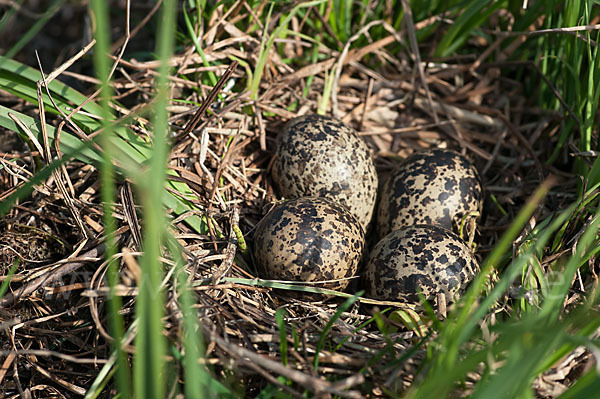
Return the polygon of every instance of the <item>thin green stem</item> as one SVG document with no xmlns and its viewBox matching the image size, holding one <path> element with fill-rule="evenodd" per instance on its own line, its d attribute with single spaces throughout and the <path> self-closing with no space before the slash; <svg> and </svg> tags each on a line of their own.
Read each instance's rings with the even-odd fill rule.
<svg viewBox="0 0 600 399">
<path fill-rule="evenodd" d="M 109 84 L 109 76 L 110 66 L 107 53 L 110 46 L 108 10 L 106 2 L 98 0 L 93 0 L 91 4 L 96 20 L 97 28 L 95 34 L 97 44 L 94 53 L 94 63 L 101 86 L 100 101 L 103 128 L 100 134 L 99 141 L 102 148 L 102 161 L 100 165 L 101 195 L 103 206 L 103 219 L 106 241 L 106 257 L 108 264 L 107 278 L 110 290 L 110 294 L 108 298 L 109 312 L 109 326 L 114 339 L 117 356 L 117 371 L 115 375 L 119 390 L 124 398 L 128 398 L 132 396 L 130 381 L 130 372 L 127 355 L 118 344 L 121 340 L 125 330 L 123 318 L 119 313 L 122 306 L 121 298 L 115 294 L 114 290 L 119 281 L 119 275 L 118 264 L 115 257 L 117 250 L 117 245 L 115 233 L 117 224 L 113 214 L 112 207 L 116 200 L 113 159 L 113 149 L 112 141 L 114 129 L 112 122 L 113 117 L 109 103 L 112 97 L 112 90 Z"/>
<path fill-rule="evenodd" d="M 150 161 L 150 168 L 147 174 L 139 184 L 144 214 L 144 228 L 143 247 L 144 253 L 141 260 L 142 273 L 136 310 L 140 322 L 136 339 L 136 353 L 134 359 L 134 384 L 137 397 L 144 398 L 155 397 L 160 398 L 165 397 L 166 390 L 165 383 L 167 374 L 165 366 L 166 340 L 163 334 L 164 293 L 160 286 L 163 274 L 160 258 L 165 230 L 165 217 L 163 205 L 164 187 L 166 176 L 166 162 L 169 148 L 167 143 L 168 119 L 167 108 L 170 96 L 169 76 L 169 67 L 168 63 L 173 51 L 176 3 L 174 0 L 164 0 L 161 11 L 157 42 L 157 51 L 160 62 L 156 84 L 157 92 L 153 118 L 154 130 L 153 151 Z"/>
</svg>

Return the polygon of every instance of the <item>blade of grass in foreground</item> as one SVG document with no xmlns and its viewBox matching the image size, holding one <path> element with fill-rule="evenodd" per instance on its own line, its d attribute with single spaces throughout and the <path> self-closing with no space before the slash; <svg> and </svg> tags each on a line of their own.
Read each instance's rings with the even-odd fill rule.
<svg viewBox="0 0 600 399">
<path fill-rule="evenodd" d="M 13 6 L 4 11 L 3 15 L 0 19 L 0 36 L 1 36 L 8 23 L 10 22 L 12 18 L 17 12 L 20 8 L 24 0 L 16 0 L 12 2 Z"/>
<path fill-rule="evenodd" d="M 579 378 L 570 388 L 559 397 L 559 399 L 569 399 L 592 398 L 596 396 L 600 390 L 600 380 L 597 369 L 593 368 L 584 375 L 585 376 Z"/>
<path fill-rule="evenodd" d="M 550 368 L 552 364 L 545 360 L 555 358 L 555 352 L 571 352 L 584 340 L 578 339 L 593 334 L 600 324 L 600 318 L 597 314 L 588 314 L 586 318 L 587 324 L 581 328 L 575 318 L 568 317 L 561 321 L 557 320 L 549 320 L 530 313 L 523 321 L 513 322 L 494 332 L 499 333 L 500 338 L 493 348 L 486 350 L 496 359 L 500 360 L 505 359 L 503 365 L 492 374 L 479 381 L 473 394 L 473 398 L 488 398 L 500 393 L 504 397 L 519 398 L 529 396 L 534 397 L 531 383 L 539 374 Z"/>
<path fill-rule="evenodd" d="M 434 365 L 421 384 L 410 392 L 409 397 L 423 397 L 446 396 L 463 381 L 468 372 L 480 370 L 482 363 L 486 367 L 472 394 L 473 398 L 504 397 L 532 397 L 531 384 L 534 378 L 551 367 L 563 356 L 578 346 L 590 341 L 589 336 L 600 326 L 600 320 L 591 306 L 597 295 L 592 293 L 587 303 L 579 307 L 578 311 L 561 316 L 562 306 L 577 268 L 587 256 L 588 251 L 597 246 L 596 234 L 598 226 L 600 210 L 586 229 L 564 271 L 558 271 L 561 279 L 550 283 L 553 288 L 544 291 L 546 298 L 540 310 L 532 306 L 519 320 L 515 313 L 506 321 L 498 319 L 494 325 L 488 326 L 494 339 L 487 342 L 485 336 L 480 337 L 475 332 L 476 325 L 483 322 L 487 312 L 506 290 L 515 278 L 522 274 L 535 254 L 542 250 L 555 232 L 560 230 L 580 204 L 574 204 L 569 208 L 557 215 L 551 223 L 531 234 L 531 246 L 524 245 L 522 252 L 509 266 L 493 289 L 469 315 L 468 319 L 460 323 L 460 316 L 447 320 L 440 335 L 439 350 L 432 353 L 430 358 Z M 479 346 L 471 345 L 477 339 L 483 340 L 486 345 Z M 450 358 L 456 362 L 452 368 L 447 367 Z M 495 250 L 486 261 L 487 266 L 494 257 Z"/>
<path fill-rule="evenodd" d="M 279 332 L 279 342 L 281 359 L 284 366 L 288 367 L 288 358 L 287 335 L 284 318 L 287 314 L 286 310 L 283 306 L 277 309 L 275 316 L 276 321 Z"/>
<path fill-rule="evenodd" d="M 185 397 L 196 398 L 200 399 L 206 397 L 205 380 L 205 373 L 202 366 L 198 360 L 204 357 L 202 353 L 202 341 L 201 330 L 198 326 L 198 315 L 194 305 L 193 294 L 188 285 L 187 276 L 183 269 L 185 263 L 181 255 L 181 249 L 174 240 L 169 240 L 169 248 L 175 259 L 176 263 L 176 273 L 175 277 L 177 285 L 177 290 L 179 301 L 179 306 L 182 314 L 183 330 L 182 343 L 184 351 L 183 359 L 184 379 L 184 389 Z"/>
<path fill-rule="evenodd" d="M 145 398 L 155 397 L 160 398 L 165 397 L 166 366 L 165 362 L 166 348 L 166 340 L 163 334 L 164 294 L 160 287 L 163 272 L 160 260 L 161 250 L 166 231 L 163 202 L 168 150 L 167 137 L 168 128 L 167 119 L 167 108 L 170 94 L 168 76 L 169 71 L 168 62 L 172 54 L 175 31 L 176 2 L 172 0 L 164 0 L 161 10 L 157 41 L 157 53 L 160 61 L 159 74 L 157 81 L 157 98 L 154 110 L 154 133 L 153 152 L 150 162 L 150 169 L 147 176 L 141 181 L 137 182 L 141 195 L 144 220 L 143 255 L 140 262 L 142 273 L 136 307 L 136 312 L 139 322 L 138 330 L 135 341 L 136 352 L 134 356 L 134 384 L 136 397 Z"/>
<path fill-rule="evenodd" d="M 464 305 L 457 314 L 456 321 L 456 328 L 451 335 L 447 336 L 449 341 L 452 342 L 451 346 L 450 356 L 445 358 L 446 366 L 454 364 L 458 353 L 458 347 L 467 341 L 472 332 L 477 326 L 477 321 L 472 313 L 478 297 L 482 289 L 489 274 L 498 263 L 503 254 L 511 247 L 514 241 L 534 212 L 537 206 L 542 200 L 548 192 L 554 182 L 547 180 L 538 189 L 517 215 L 514 221 L 502 237 L 489 256 L 483 263 L 480 274 L 476 278 L 467 292 L 462 302 Z M 481 312 L 488 311 L 479 306 Z"/>
<path fill-rule="evenodd" d="M 102 161 L 100 165 L 101 193 L 103 208 L 103 216 L 104 232 L 106 239 L 107 279 L 110 291 L 108 298 L 108 306 L 109 326 L 114 342 L 114 349 L 117 355 L 115 376 L 118 390 L 123 398 L 132 398 L 131 375 L 128 359 L 128 354 L 123 351 L 119 344 L 124 336 L 125 329 L 123 317 L 120 313 L 122 302 L 120 297 L 113 291 L 119 280 L 119 271 L 116 258 L 117 246 L 115 234 L 116 228 L 116 222 L 112 210 L 112 204 L 116 203 L 116 197 L 113 162 L 114 152 L 111 139 L 113 135 L 112 113 L 109 105 L 112 93 L 109 83 L 109 75 L 110 67 L 108 57 L 110 24 L 108 17 L 107 3 L 102 0 L 92 0 L 91 5 L 96 22 L 95 38 L 97 47 L 93 54 L 94 66 L 101 85 L 100 102 L 103 128 L 100 134 L 99 141 L 102 148 Z"/>
</svg>

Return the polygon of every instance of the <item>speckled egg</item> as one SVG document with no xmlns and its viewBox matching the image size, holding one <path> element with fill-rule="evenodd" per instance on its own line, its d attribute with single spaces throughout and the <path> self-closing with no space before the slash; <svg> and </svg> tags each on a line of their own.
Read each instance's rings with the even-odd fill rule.
<svg viewBox="0 0 600 399">
<path fill-rule="evenodd" d="M 384 237 L 374 248 L 369 257 L 365 272 L 365 279 L 367 294 L 376 299 L 412 303 L 419 303 L 418 295 L 419 291 L 429 300 L 437 300 L 437 294 L 441 293 L 445 295 L 447 303 L 453 302 L 456 295 L 461 293 L 479 270 L 477 262 L 470 250 L 457 235 L 439 226 L 425 225 L 415 225 L 397 230 Z"/>
<path fill-rule="evenodd" d="M 412 154 L 397 167 L 383 186 L 377 216 L 377 225 L 380 238 L 401 227 L 419 224 L 436 224 L 450 230 L 465 218 L 465 226 L 474 226 L 479 216 L 482 205 L 482 187 L 477 170 L 466 158 L 454 151 L 443 149 L 435 149 Z"/>
<path fill-rule="evenodd" d="M 310 282 L 342 279 L 352 277 L 356 273 L 364 245 L 364 231 L 357 219 L 346 207 L 325 198 L 301 198 L 282 203 L 269 212 L 257 225 L 254 236 L 254 258 L 257 269 L 261 277 L 268 279 Z M 345 289 L 349 283 L 349 279 L 324 285 L 326 288 Z"/>
<path fill-rule="evenodd" d="M 373 214 L 378 185 L 377 176 L 371 154 L 366 144 L 356 131 L 348 127 L 339 121 L 328 117 L 311 114 L 291 119 L 277 137 L 276 154 L 272 170 L 272 177 L 281 195 L 287 198 L 311 197 L 322 197 L 329 198 L 346 206 L 356 215 L 365 230 L 370 222 Z"/>
</svg>

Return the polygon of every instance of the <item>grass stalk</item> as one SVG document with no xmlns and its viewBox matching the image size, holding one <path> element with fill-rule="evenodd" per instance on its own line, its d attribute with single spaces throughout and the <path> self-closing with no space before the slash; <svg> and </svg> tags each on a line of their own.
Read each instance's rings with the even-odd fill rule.
<svg viewBox="0 0 600 399">
<path fill-rule="evenodd" d="M 166 179 L 166 163 L 168 152 L 167 134 L 168 130 L 167 117 L 167 107 L 170 99 L 169 72 L 168 62 L 172 54 L 175 23 L 176 2 L 172 0 L 164 0 L 161 11 L 157 40 L 157 52 L 160 63 L 158 70 L 159 74 L 156 81 L 157 92 L 153 118 L 154 133 L 153 140 L 153 150 L 148 171 L 144 179 L 138 183 L 140 187 L 144 220 L 143 255 L 140 262 L 142 273 L 136 310 L 136 315 L 139 320 L 138 332 L 135 340 L 136 348 L 134 359 L 134 379 L 135 393 L 137 397 L 164 397 L 166 376 L 165 368 L 166 340 L 163 334 L 164 293 L 160 287 L 163 273 L 160 259 L 165 231 L 165 215 L 163 206 L 164 186 Z"/>
<path fill-rule="evenodd" d="M 116 363 L 117 369 L 115 375 L 118 390 L 125 399 L 132 396 L 130 371 L 128 361 L 128 356 L 119 345 L 124 335 L 124 321 L 120 313 L 122 302 L 120 297 L 115 294 L 114 290 L 120 279 L 118 264 L 115 257 L 117 251 L 116 222 L 111 209 L 116 200 L 113 160 L 113 147 L 112 140 L 114 127 L 112 123 L 113 117 L 109 103 L 112 97 L 112 92 L 109 82 L 110 65 L 107 55 L 110 45 L 110 39 L 108 34 L 110 27 L 107 4 L 99 0 L 92 0 L 91 5 L 96 21 L 97 28 L 95 33 L 96 43 L 96 49 L 93 59 L 98 79 L 101 83 L 100 103 L 103 128 L 99 136 L 99 142 L 103 150 L 101 154 L 102 158 L 100 165 L 101 195 L 103 207 L 103 219 L 105 239 L 106 240 L 107 278 L 110 290 L 108 301 L 109 326 L 114 342 L 114 347 L 117 356 Z"/>
</svg>

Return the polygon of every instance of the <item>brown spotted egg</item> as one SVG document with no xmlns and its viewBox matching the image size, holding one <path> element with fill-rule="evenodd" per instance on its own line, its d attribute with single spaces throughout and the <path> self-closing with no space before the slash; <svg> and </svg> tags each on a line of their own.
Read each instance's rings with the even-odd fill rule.
<svg viewBox="0 0 600 399">
<path fill-rule="evenodd" d="M 376 299 L 417 304 L 419 302 L 418 293 L 422 293 L 427 300 L 437 300 L 437 294 L 444 294 L 447 303 L 454 302 L 455 296 L 462 293 L 479 269 L 477 262 L 470 250 L 457 235 L 439 226 L 425 225 L 415 225 L 397 230 L 383 238 L 374 248 L 369 257 L 365 271 L 366 293 Z"/>
<path fill-rule="evenodd" d="M 463 222 L 468 226 L 471 234 L 480 213 L 482 205 L 482 188 L 477 170 L 466 158 L 454 151 L 442 149 L 435 149 L 415 153 L 404 160 L 393 172 L 382 188 L 377 217 L 377 224 L 380 238 L 401 227 L 419 224 L 437 224 L 449 230 Z"/>
<path fill-rule="evenodd" d="M 325 198 L 301 198 L 282 203 L 269 212 L 257 225 L 254 236 L 254 260 L 260 276 L 267 279 L 286 280 L 301 282 L 314 282 L 349 278 L 355 275 L 364 248 L 364 232 L 359 222 L 346 207 Z M 326 288 L 343 289 L 349 284 L 349 279 L 325 285 Z"/>
<path fill-rule="evenodd" d="M 376 170 L 369 150 L 365 142 L 356 131 L 346 126 L 340 121 L 327 117 L 313 114 L 291 119 L 277 137 L 276 156 L 273 163 L 272 174 L 275 183 L 281 195 L 287 198 L 311 197 L 322 197 L 329 198 L 346 206 L 356 215 L 365 230 L 370 222 L 373 213 L 378 184 Z"/>
</svg>

